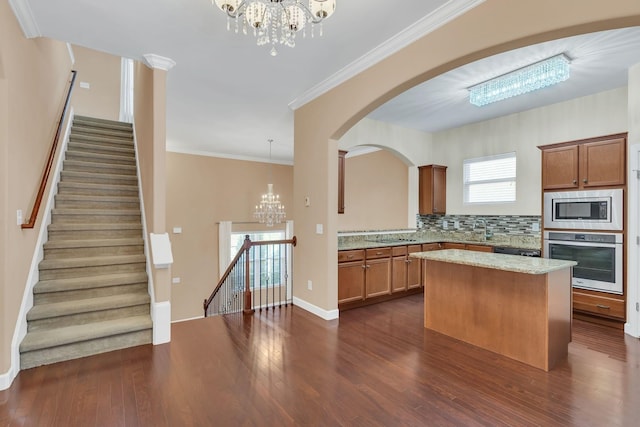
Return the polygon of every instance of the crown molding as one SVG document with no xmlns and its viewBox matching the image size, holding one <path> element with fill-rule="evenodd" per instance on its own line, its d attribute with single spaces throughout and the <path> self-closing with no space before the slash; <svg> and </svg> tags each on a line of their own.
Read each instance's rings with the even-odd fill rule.
<svg viewBox="0 0 640 427">
<path fill-rule="evenodd" d="M 288 104 L 290 109 L 295 110 L 318 97 L 405 47 L 486 1 L 484 0 L 451 0 L 439 8 L 362 56 L 353 62 L 310 89 Z"/>
<path fill-rule="evenodd" d="M 9 3 L 26 38 L 34 38 L 42 36 L 28 0 L 9 0 Z"/>
<path fill-rule="evenodd" d="M 144 54 L 143 56 L 145 60 L 146 65 L 151 68 L 161 70 L 168 71 L 176 65 L 176 62 L 169 58 L 154 54 Z"/>
</svg>

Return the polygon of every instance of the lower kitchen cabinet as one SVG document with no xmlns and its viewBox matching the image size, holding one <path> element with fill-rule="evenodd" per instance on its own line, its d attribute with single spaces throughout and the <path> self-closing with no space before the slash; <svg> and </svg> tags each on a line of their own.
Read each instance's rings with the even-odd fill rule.
<svg viewBox="0 0 640 427">
<path fill-rule="evenodd" d="M 589 315 L 595 315 L 599 317 L 603 317 L 619 321 L 624 321 L 626 316 L 626 311 L 625 302 L 621 295 L 619 298 L 612 296 L 606 296 L 601 293 L 592 292 L 578 289 L 573 289 L 573 308 L 574 312 L 583 313 Z"/>
<path fill-rule="evenodd" d="M 422 271 L 422 264 L 421 260 L 413 257 L 407 256 L 407 289 L 421 288 L 422 284 L 422 279 L 421 275 Z M 421 245 L 408 245 L 407 250 L 408 254 L 422 251 Z"/>
<path fill-rule="evenodd" d="M 391 248 L 377 248 L 375 249 L 367 249 L 365 257 L 366 261 L 365 276 L 365 292 L 366 298 L 374 297 L 389 294 L 391 293 Z"/>
<path fill-rule="evenodd" d="M 396 292 L 405 291 L 407 288 L 408 267 L 407 258 L 407 247 L 405 246 L 392 247 L 392 262 L 391 269 L 392 273 L 391 284 L 391 288 L 392 292 Z"/>
<path fill-rule="evenodd" d="M 340 251 L 338 255 L 338 304 L 343 303 L 364 300 L 365 296 L 364 288 L 365 282 L 365 266 L 364 262 L 365 250 L 355 250 L 353 251 Z"/>
</svg>

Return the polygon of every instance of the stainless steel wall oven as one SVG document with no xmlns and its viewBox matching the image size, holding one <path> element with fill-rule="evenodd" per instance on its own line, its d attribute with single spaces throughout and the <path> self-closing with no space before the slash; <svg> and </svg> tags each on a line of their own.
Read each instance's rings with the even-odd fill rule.
<svg viewBox="0 0 640 427">
<path fill-rule="evenodd" d="M 578 265 L 573 268 L 572 284 L 574 288 L 580 288 L 616 294 L 623 294 L 623 233 L 583 233 L 544 231 L 544 253 L 547 258 L 578 261 Z"/>
</svg>

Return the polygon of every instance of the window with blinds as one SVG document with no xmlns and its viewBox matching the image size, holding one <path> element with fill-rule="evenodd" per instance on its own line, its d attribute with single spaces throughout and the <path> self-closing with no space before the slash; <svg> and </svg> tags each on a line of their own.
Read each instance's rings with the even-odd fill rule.
<svg viewBox="0 0 640 427">
<path fill-rule="evenodd" d="M 464 160 L 463 165 L 463 178 L 464 196 L 463 200 L 464 204 L 478 204 L 501 203 L 516 202 L 516 152 L 511 152 L 498 155 Z"/>
</svg>

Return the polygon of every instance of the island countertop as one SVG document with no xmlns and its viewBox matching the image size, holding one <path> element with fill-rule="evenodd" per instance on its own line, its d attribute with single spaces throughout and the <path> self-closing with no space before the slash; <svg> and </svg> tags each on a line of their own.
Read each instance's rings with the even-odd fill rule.
<svg viewBox="0 0 640 427">
<path fill-rule="evenodd" d="M 516 255 L 499 254 L 453 249 L 411 253 L 411 257 L 419 258 L 429 260 L 438 261 L 506 271 L 529 274 L 545 274 L 554 271 L 577 265 L 578 262 L 544 258 L 527 257 Z"/>
</svg>

